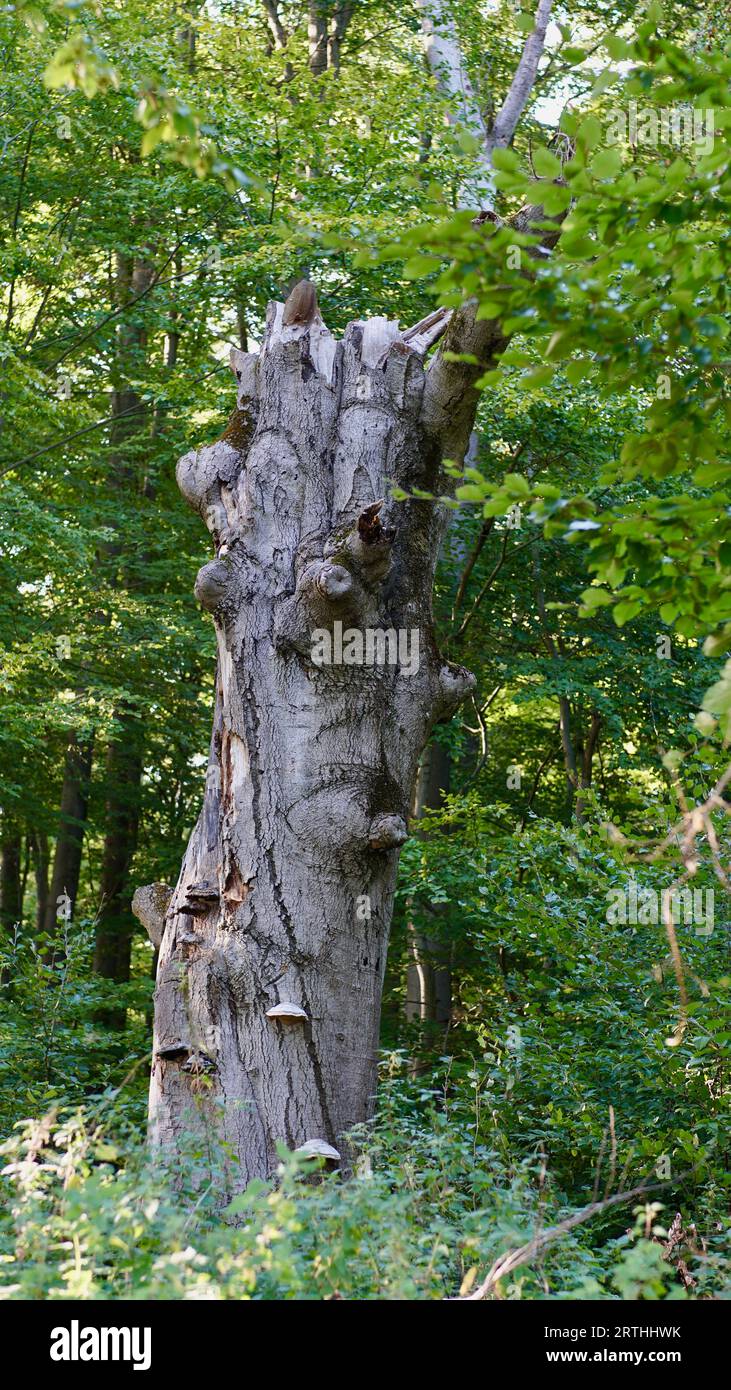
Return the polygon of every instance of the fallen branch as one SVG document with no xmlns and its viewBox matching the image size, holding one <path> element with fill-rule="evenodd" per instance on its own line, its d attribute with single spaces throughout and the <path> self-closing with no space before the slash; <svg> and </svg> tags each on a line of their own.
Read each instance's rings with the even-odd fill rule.
<svg viewBox="0 0 731 1390">
<path fill-rule="evenodd" d="M 519 1267 L 530 1262 L 550 1244 L 564 1234 L 611 1207 L 625 1203 L 635 1198 L 668 1186 L 668 1181 L 652 1184 L 642 1185 L 598 1202 L 594 1201 L 558 1224 L 545 1230 L 518 1249 L 502 1254 L 493 1264 L 485 1279 L 474 1292 L 448 1301 L 479 1301 L 487 1297 L 498 1282 Z"/>
</svg>

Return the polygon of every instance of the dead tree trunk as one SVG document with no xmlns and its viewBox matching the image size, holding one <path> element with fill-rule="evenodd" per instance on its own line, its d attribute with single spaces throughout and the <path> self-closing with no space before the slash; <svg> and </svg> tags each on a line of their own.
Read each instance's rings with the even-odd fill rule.
<svg viewBox="0 0 731 1390">
<path fill-rule="evenodd" d="M 346 1132 L 373 1113 L 381 994 L 396 872 L 419 757 L 435 721 L 449 718 L 473 683 L 470 673 L 441 659 L 432 633 L 431 586 L 443 521 L 443 509 L 428 501 L 393 502 L 389 486 L 435 488 L 442 456 L 463 453 L 475 409 L 471 383 L 478 370 L 438 358 L 426 373 L 423 354 L 450 317 L 440 310 L 405 335 L 385 319 L 352 324 L 337 343 L 316 312 L 309 322 L 283 326 L 283 305 L 271 305 L 261 354 L 232 353 L 239 405 L 221 441 L 179 461 L 178 485 L 213 533 L 217 556 L 199 571 L 195 595 L 214 618 L 219 652 L 215 713 L 204 804 L 168 908 L 164 892 L 140 890 L 134 907 L 153 938 L 162 936 L 156 994 L 151 1126 L 153 1140 L 176 1147 L 192 1132 L 224 1142 L 232 1158 L 231 1189 L 276 1169 L 278 1140 L 294 1148 L 320 1139 L 339 1151 L 348 1170 Z M 492 325 L 472 323 L 463 351 L 490 347 Z"/>
</svg>

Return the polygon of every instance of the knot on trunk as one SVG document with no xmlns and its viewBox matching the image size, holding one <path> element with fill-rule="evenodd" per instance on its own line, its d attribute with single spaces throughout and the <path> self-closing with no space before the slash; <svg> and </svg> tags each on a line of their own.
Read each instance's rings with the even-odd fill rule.
<svg viewBox="0 0 731 1390">
<path fill-rule="evenodd" d="M 376 612 L 373 601 L 349 564 L 340 563 L 330 558 L 321 557 L 306 564 L 299 576 L 295 593 L 280 606 L 275 622 L 275 636 L 278 647 L 288 646 L 310 657 L 319 632 L 331 632 L 335 621 L 359 627 L 365 626 Z"/>
<path fill-rule="evenodd" d="M 236 520 L 233 498 L 233 486 L 243 463 L 243 452 L 235 443 L 234 435 L 227 439 L 228 431 L 219 441 L 198 451 L 191 451 L 180 459 L 176 467 L 176 479 L 181 492 L 191 507 L 200 514 L 219 546 L 229 540 Z"/>
<path fill-rule="evenodd" d="M 369 827 L 368 834 L 368 841 L 371 848 L 375 850 L 391 850 L 400 848 L 408 837 L 407 827 L 403 817 L 397 814 L 380 814 L 374 818 Z"/>
<path fill-rule="evenodd" d="M 197 599 L 207 611 L 214 612 L 220 605 L 231 588 L 233 575 L 230 565 L 223 559 L 219 558 L 203 566 L 199 571 L 195 581 L 194 592 Z"/>
<path fill-rule="evenodd" d="M 329 600 L 335 602 L 343 599 L 351 592 L 353 585 L 353 576 L 344 566 L 327 562 L 320 570 L 315 581 L 315 585 L 320 595 Z"/>
</svg>

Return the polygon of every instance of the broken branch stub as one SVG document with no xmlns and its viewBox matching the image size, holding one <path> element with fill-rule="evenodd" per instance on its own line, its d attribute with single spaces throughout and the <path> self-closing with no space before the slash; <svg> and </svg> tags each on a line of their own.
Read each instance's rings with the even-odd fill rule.
<svg viewBox="0 0 731 1390">
<path fill-rule="evenodd" d="M 163 883 L 155 883 L 138 888 L 134 893 L 131 905 L 132 911 L 144 928 L 155 949 L 159 949 L 162 939 L 166 916 L 173 893 L 172 888 Z"/>
</svg>

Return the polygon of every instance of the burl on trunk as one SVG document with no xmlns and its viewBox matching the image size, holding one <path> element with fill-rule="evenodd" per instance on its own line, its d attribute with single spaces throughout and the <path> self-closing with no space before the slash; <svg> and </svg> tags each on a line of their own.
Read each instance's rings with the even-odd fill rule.
<svg viewBox="0 0 731 1390">
<path fill-rule="evenodd" d="M 204 803 L 173 894 L 159 886 L 137 892 L 136 911 L 160 946 L 150 1108 L 153 1141 L 179 1149 L 191 1131 L 226 1154 L 229 1191 L 276 1170 L 278 1141 L 293 1149 L 317 1140 L 332 1146 L 348 1172 L 348 1130 L 371 1115 L 374 1102 L 381 994 L 397 866 L 419 756 L 435 722 L 450 716 L 473 683 L 470 674 L 439 657 L 433 634 L 431 591 L 445 509 L 428 501 L 394 502 L 390 484 L 427 489 L 437 485 L 442 456 L 463 451 L 474 411 L 473 369 L 450 362 L 439 351 L 427 369 L 424 356 L 450 319 L 440 310 L 406 333 L 384 318 L 349 324 L 342 341 L 334 340 L 315 309 L 309 323 L 287 323 L 283 304 L 272 304 L 260 354 L 231 353 L 238 384 L 238 405 L 221 440 L 179 460 L 179 487 L 213 533 L 216 555 L 198 574 L 195 594 L 214 619 L 218 644 L 215 711 Z M 447 334 L 451 346 L 457 319 L 475 336 L 474 321 L 462 310 Z M 480 342 L 454 343 L 466 350 L 485 347 L 485 325 L 479 325 Z"/>
</svg>

